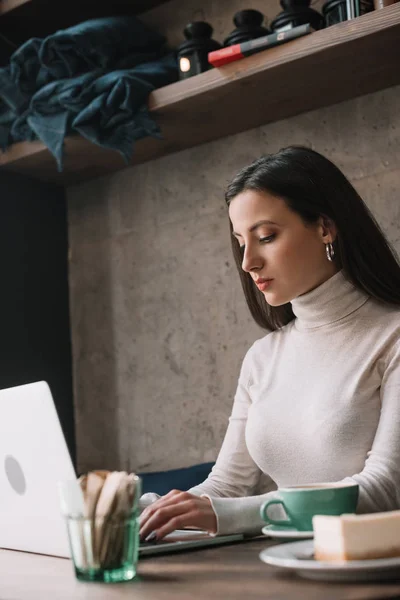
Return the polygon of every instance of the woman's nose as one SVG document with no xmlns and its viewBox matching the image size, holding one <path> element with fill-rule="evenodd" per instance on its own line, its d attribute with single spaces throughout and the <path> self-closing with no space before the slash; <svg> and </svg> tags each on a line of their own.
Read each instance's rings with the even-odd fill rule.
<svg viewBox="0 0 400 600">
<path fill-rule="evenodd" d="M 262 257 L 256 254 L 252 249 L 247 246 L 244 252 L 242 263 L 242 269 L 246 272 L 250 272 L 256 269 L 260 269 L 262 266 Z"/>
</svg>

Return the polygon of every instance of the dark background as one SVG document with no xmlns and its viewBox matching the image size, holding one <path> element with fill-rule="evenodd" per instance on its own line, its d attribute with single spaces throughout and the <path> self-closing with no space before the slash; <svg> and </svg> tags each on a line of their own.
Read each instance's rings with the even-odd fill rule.
<svg viewBox="0 0 400 600">
<path fill-rule="evenodd" d="M 64 188 L 17 175 L 3 172 L 0 176 L 0 259 L 1 263 L 0 280 L 0 389 L 41 380 L 47 381 L 50 387 L 74 465 L 76 464 L 72 386 L 72 374 L 68 295 L 68 239 L 66 202 Z"/>
</svg>

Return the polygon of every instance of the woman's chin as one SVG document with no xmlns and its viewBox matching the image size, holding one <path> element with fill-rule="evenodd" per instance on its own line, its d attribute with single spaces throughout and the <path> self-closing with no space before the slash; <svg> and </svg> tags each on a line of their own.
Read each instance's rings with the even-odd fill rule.
<svg viewBox="0 0 400 600">
<path fill-rule="evenodd" d="M 277 307 L 285 304 L 291 300 L 283 299 L 276 294 L 273 294 L 267 291 L 263 293 L 265 299 L 268 304 L 273 307 Z"/>
<path fill-rule="evenodd" d="M 263 294 L 266 301 L 270 306 L 279 306 L 280 304 L 280 303 L 274 295 L 266 293 Z"/>
</svg>

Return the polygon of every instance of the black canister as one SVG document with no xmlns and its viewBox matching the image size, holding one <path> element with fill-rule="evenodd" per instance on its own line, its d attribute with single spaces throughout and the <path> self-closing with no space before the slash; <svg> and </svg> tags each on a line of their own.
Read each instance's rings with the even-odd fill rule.
<svg viewBox="0 0 400 600">
<path fill-rule="evenodd" d="M 354 0 L 356 5 L 356 16 L 360 16 L 367 13 L 372 11 L 375 10 L 374 0 Z"/>
<path fill-rule="evenodd" d="M 309 7 L 310 3 L 310 0 L 280 0 L 283 11 L 277 15 L 274 20 L 269 24 L 273 32 L 284 31 L 303 24 L 310 24 L 313 29 L 317 30 L 324 27 L 324 20 L 321 14 Z"/>
<path fill-rule="evenodd" d="M 327 0 L 322 7 L 322 12 L 324 17 L 325 27 L 327 27 L 362 15 L 373 10 L 374 10 L 373 0 Z"/>
<path fill-rule="evenodd" d="M 213 67 L 208 62 L 208 53 L 222 48 L 221 44 L 211 38 L 213 31 L 211 25 L 205 22 L 199 21 L 190 23 L 185 27 L 184 32 L 186 39 L 177 49 L 178 57 L 179 75 L 179 79 L 183 80 L 208 70 Z"/>
<path fill-rule="evenodd" d="M 348 19 L 347 8 L 347 4 L 346 0 L 327 0 L 322 7 L 322 11 L 326 28 L 327 27 L 345 21 Z"/>
<path fill-rule="evenodd" d="M 237 12 L 234 16 L 233 21 L 236 27 L 228 36 L 224 41 L 224 47 L 230 46 L 261 37 L 262 37 L 271 33 L 269 29 L 263 26 L 264 16 L 261 12 L 251 9 L 248 9 Z"/>
</svg>

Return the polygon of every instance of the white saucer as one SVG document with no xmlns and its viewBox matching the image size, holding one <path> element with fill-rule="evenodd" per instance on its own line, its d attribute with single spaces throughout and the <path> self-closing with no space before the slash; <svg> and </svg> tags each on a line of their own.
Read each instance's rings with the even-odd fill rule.
<svg viewBox="0 0 400 600">
<path fill-rule="evenodd" d="M 272 546 L 262 551 L 259 556 L 262 561 L 270 565 L 290 570 L 305 578 L 317 580 L 334 581 L 364 581 L 400 579 L 400 557 L 370 560 L 338 562 L 328 562 L 316 561 L 313 557 L 313 540 L 307 540 Z"/>
<path fill-rule="evenodd" d="M 300 531 L 296 529 L 292 528 L 286 528 L 273 525 L 267 525 L 262 528 L 263 534 L 269 537 L 278 539 L 295 540 L 303 540 L 313 538 L 315 532 L 311 531 Z"/>
</svg>

